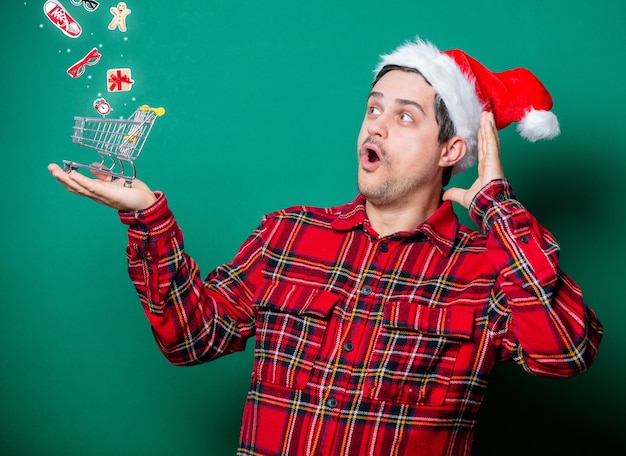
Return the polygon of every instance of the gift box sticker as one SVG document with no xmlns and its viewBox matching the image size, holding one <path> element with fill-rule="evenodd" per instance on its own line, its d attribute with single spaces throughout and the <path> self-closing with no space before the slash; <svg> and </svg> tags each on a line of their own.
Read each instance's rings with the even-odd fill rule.
<svg viewBox="0 0 626 456">
<path fill-rule="evenodd" d="M 115 92 L 130 91 L 132 86 L 134 82 L 131 77 L 131 70 L 128 68 L 121 69 L 111 69 L 107 70 L 107 88 L 109 92 Z"/>
</svg>

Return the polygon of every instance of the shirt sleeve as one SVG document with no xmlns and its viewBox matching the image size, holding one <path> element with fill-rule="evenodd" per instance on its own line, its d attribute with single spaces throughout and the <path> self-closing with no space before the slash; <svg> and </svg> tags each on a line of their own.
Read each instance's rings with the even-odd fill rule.
<svg viewBox="0 0 626 456">
<path fill-rule="evenodd" d="M 256 316 L 252 302 L 254 285 L 259 268 L 257 259 L 261 256 L 260 228 L 251 235 L 233 261 L 216 269 L 203 281 L 196 263 L 185 251 L 182 231 L 169 208 L 164 194 L 156 193 L 157 201 L 150 207 L 142 211 L 118 213 L 122 223 L 129 225 L 127 255 L 129 275 L 138 293 L 141 303 L 150 323 L 159 348 L 170 362 L 177 365 L 199 364 L 232 352 L 243 350 L 247 339 L 254 334 Z"/>
<path fill-rule="evenodd" d="M 493 180 L 476 195 L 470 207 L 470 216 L 483 230 L 487 239 L 487 250 L 488 258 L 498 275 L 491 298 L 495 311 L 503 317 L 505 330 L 500 336 L 504 359 L 512 359 L 529 372 L 539 375 L 565 377 L 584 371 L 595 359 L 603 331 L 602 326 L 593 310 L 586 306 L 579 286 L 559 268 L 559 246 L 553 237 L 517 200 L 508 181 L 504 180 Z"/>
</svg>

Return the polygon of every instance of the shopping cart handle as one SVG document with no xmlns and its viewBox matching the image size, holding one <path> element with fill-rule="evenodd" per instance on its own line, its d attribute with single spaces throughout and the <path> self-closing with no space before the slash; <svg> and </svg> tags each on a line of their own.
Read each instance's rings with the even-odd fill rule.
<svg viewBox="0 0 626 456">
<path fill-rule="evenodd" d="M 150 107 L 147 105 L 143 105 L 139 107 L 139 110 L 144 111 L 149 111 L 153 112 L 159 117 L 165 114 L 165 109 L 162 107 L 154 108 Z"/>
</svg>

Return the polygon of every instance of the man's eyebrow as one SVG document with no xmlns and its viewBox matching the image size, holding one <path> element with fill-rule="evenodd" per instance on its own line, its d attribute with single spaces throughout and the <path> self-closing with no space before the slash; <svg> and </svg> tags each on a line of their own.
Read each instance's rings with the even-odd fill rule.
<svg viewBox="0 0 626 456">
<path fill-rule="evenodd" d="M 423 115 L 426 115 L 426 113 L 422 106 L 422 105 L 415 101 L 406 99 L 396 99 L 396 102 L 400 104 L 401 105 L 408 105 L 415 106 L 418 110 L 422 112 Z"/>
<path fill-rule="evenodd" d="M 395 101 L 399 104 L 404 106 L 407 105 L 413 106 L 415 107 L 425 115 L 427 114 L 421 104 L 415 101 L 407 99 L 397 98 Z M 384 97 L 383 93 L 374 91 L 370 91 L 369 98 L 376 98 L 374 99 L 382 98 Z"/>
</svg>

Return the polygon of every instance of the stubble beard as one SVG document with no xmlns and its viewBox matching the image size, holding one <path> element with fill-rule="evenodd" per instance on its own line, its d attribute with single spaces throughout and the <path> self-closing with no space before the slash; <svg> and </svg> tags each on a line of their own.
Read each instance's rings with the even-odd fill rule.
<svg viewBox="0 0 626 456">
<path fill-rule="evenodd" d="M 362 144 L 373 143 L 378 147 L 380 153 L 379 158 L 382 163 L 376 171 L 372 172 L 360 169 L 357 178 L 357 186 L 360 193 L 370 202 L 376 205 L 381 206 L 389 205 L 405 195 L 410 193 L 418 186 L 417 179 L 406 176 L 395 176 L 389 175 L 393 168 L 386 151 L 382 144 L 374 138 L 368 137 Z M 363 183 L 360 178 L 361 172 L 365 175 L 376 173 L 386 173 L 379 182 L 367 184 Z"/>
<path fill-rule="evenodd" d="M 410 180 L 406 178 L 400 179 L 391 179 L 389 178 L 377 184 L 367 185 L 363 185 L 359 182 L 358 184 L 359 192 L 370 202 L 378 206 L 386 206 L 399 201 L 414 191 L 418 186 L 414 180 Z"/>
</svg>

